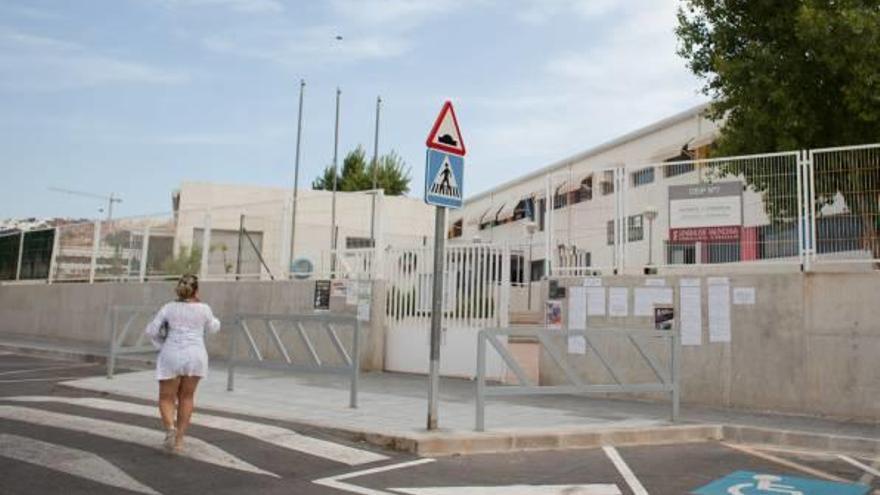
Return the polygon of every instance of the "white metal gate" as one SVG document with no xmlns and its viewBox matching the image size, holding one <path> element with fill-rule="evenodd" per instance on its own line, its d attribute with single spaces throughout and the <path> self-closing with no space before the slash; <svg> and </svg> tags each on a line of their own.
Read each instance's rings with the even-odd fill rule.
<svg viewBox="0 0 880 495">
<path fill-rule="evenodd" d="M 508 248 L 484 244 L 458 246 L 447 246 L 445 251 L 444 292 L 441 345 L 441 375 L 474 378 L 476 368 L 478 331 L 485 327 L 507 326 L 510 300 L 510 253 Z M 433 247 L 389 249 L 385 254 L 386 304 L 386 327 L 385 368 L 390 371 L 424 373 L 428 372 L 433 269 Z M 499 378 L 503 375 L 505 368 L 501 359 L 487 362 L 489 376 Z"/>
</svg>

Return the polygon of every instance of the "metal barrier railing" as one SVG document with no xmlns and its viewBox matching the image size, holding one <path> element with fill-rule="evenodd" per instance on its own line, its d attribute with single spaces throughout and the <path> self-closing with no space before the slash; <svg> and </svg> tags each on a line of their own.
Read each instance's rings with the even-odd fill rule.
<svg viewBox="0 0 880 495">
<path fill-rule="evenodd" d="M 157 311 L 157 307 L 125 306 L 112 306 L 107 314 L 108 324 L 110 328 L 110 344 L 107 362 L 107 379 L 113 378 L 116 362 L 119 356 L 141 354 L 155 354 L 156 350 L 152 344 L 147 341 L 147 335 L 143 330 L 146 325 L 153 317 Z M 127 343 L 132 327 L 136 327 L 137 338 L 133 344 Z"/>
<path fill-rule="evenodd" d="M 533 395 L 577 395 L 597 393 L 636 393 L 659 392 L 669 393 L 671 401 L 671 421 L 677 421 L 679 413 L 679 373 L 680 339 L 676 332 L 668 331 L 620 329 L 572 330 L 551 330 L 543 327 L 486 328 L 478 332 L 476 406 L 475 430 L 485 431 L 485 397 Z M 548 356 L 560 369 L 566 380 L 567 384 L 542 386 L 532 382 L 505 345 L 499 340 L 498 336 L 534 338 L 545 351 L 544 355 Z M 614 364 L 593 341 L 597 337 L 609 337 L 624 340 L 633 346 L 642 360 L 651 370 L 658 381 L 646 383 L 624 383 Z M 593 354 L 611 378 L 614 383 L 592 383 L 578 373 L 566 359 L 564 353 L 553 339 L 560 338 L 583 337 L 587 350 Z M 511 385 L 486 386 L 487 343 L 491 344 L 516 378 L 519 384 Z M 639 339 L 657 339 L 665 341 L 669 357 L 665 368 Z"/>
<path fill-rule="evenodd" d="M 227 378 L 227 391 L 233 391 L 236 366 L 242 364 L 254 367 L 290 371 L 322 372 L 326 373 L 345 374 L 350 375 L 350 396 L 349 407 L 357 408 L 357 401 L 360 361 L 360 321 L 353 315 L 309 314 L 237 314 L 230 339 Z M 334 350 L 339 363 L 332 363 L 321 357 L 321 349 L 310 336 L 306 326 L 317 325 L 319 332 L 325 334 L 330 345 Z M 264 330 L 269 340 L 281 358 L 280 362 L 268 359 L 265 352 L 261 352 L 252 330 Z M 299 341 L 307 358 L 301 362 L 295 362 L 290 351 L 283 338 L 285 332 L 292 333 L 295 340 Z M 248 346 L 248 360 L 237 357 L 239 337 L 243 337 Z M 350 353 L 345 347 L 337 331 L 344 329 L 352 332 Z M 254 321 L 263 322 L 259 327 L 251 327 Z"/>
</svg>

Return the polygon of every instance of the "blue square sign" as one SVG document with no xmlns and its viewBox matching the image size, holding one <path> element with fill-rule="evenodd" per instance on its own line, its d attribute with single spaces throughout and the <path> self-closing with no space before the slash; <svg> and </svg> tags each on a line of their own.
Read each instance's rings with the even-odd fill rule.
<svg viewBox="0 0 880 495">
<path fill-rule="evenodd" d="M 871 489 L 867 485 L 854 483 L 842 483 L 788 476 L 783 476 L 745 471 L 738 471 L 691 492 L 696 495 L 864 495 Z"/>
<path fill-rule="evenodd" d="M 427 149 L 425 181 L 425 203 L 450 208 L 461 208 L 463 199 L 463 157 L 453 154 L 433 149 Z"/>
</svg>

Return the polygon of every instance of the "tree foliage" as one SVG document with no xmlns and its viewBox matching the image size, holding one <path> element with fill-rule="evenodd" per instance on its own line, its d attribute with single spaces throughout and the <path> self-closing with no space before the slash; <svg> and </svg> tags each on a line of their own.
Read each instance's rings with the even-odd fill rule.
<svg viewBox="0 0 880 495">
<path fill-rule="evenodd" d="M 202 251 L 198 246 L 191 249 L 189 247 L 182 245 L 176 257 L 167 258 L 161 265 L 163 273 L 170 275 L 198 274 L 200 270 Z"/>
<path fill-rule="evenodd" d="M 713 100 L 709 117 L 724 124 L 713 154 L 724 156 L 877 142 L 880 138 L 880 0 L 683 0 L 678 16 L 679 55 L 685 58 L 691 71 L 705 81 L 702 91 Z M 819 208 L 834 201 L 835 196 L 842 195 L 850 211 L 861 216 L 863 240 L 877 251 L 877 243 L 872 241 L 877 228 L 880 169 L 875 165 L 813 163 L 816 168 L 816 198 Z M 768 181 L 769 171 L 753 167 L 747 170 L 723 161 L 727 173 L 742 174 L 753 189 L 762 192 L 772 218 L 777 220 L 795 217 L 796 172 Z"/>
<path fill-rule="evenodd" d="M 347 192 L 369 190 L 373 188 L 373 179 L 374 163 L 368 163 L 365 150 L 359 145 L 355 150 L 348 153 L 343 161 L 341 173 L 336 175 L 337 185 L 337 191 L 343 191 Z M 408 168 L 403 160 L 395 151 L 388 154 L 380 156 L 376 165 L 377 179 L 377 187 L 384 190 L 386 195 L 401 195 L 409 192 L 409 184 L 411 179 Z M 313 181 L 312 188 L 318 190 L 333 190 L 334 171 L 332 166 L 327 166 L 320 176 Z"/>
</svg>

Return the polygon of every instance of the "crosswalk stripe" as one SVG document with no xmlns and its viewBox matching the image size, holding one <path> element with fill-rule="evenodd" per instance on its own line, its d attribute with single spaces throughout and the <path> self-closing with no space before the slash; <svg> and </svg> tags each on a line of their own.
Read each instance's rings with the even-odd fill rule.
<svg viewBox="0 0 880 495">
<path fill-rule="evenodd" d="M 128 490 L 149 495 L 160 495 L 157 491 L 139 482 L 111 463 L 92 453 L 73 448 L 16 435 L 0 433 L 0 445 L 4 445 L 0 452 L 1 456 L 36 465 L 82 478 L 98 483 Z"/>
<path fill-rule="evenodd" d="M 242 420 L 199 413 L 193 415 L 193 424 L 242 434 L 279 447 L 296 451 L 350 465 L 357 465 L 380 461 L 389 458 L 384 455 L 339 444 L 303 435 L 285 428 Z M 153 417 L 157 416 L 157 407 L 120 401 L 96 398 L 83 398 L 40 396 L 23 396 L 4 399 L 22 402 L 57 402 L 82 406 L 98 409 Z"/>
<path fill-rule="evenodd" d="M 537 495 L 623 495 L 616 484 L 587 484 L 585 485 L 520 485 L 498 486 L 460 486 L 438 487 L 404 488 L 392 488 L 391 490 L 411 495 Z"/>
<path fill-rule="evenodd" d="M 84 364 L 80 364 L 60 366 L 54 366 L 38 368 L 22 369 L 0 372 L 0 376 L 3 376 L 19 374 L 23 374 L 46 371 L 66 370 L 71 369 L 94 367 L 99 364 L 93 363 L 86 363 Z"/>
<path fill-rule="evenodd" d="M 164 438 L 164 433 L 160 431 L 111 421 L 95 419 L 25 407 L 0 405 L 0 418 L 62 429 L 78 431 L 115 440 L 142 445 L 147 447 L 160 449 Z M 231 469 L 277 477 L 276 474 L 258 468 L 236 457 L 213 445 L 195 438 L 188 438 L 181 455 L 195 460 Z"/>
</svg>

